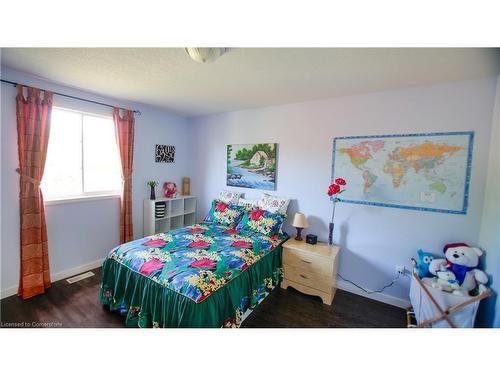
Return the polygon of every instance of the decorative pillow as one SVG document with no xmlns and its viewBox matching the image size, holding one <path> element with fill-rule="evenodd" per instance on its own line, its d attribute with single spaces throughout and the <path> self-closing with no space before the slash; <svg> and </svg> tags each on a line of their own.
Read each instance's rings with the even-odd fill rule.
<svg viewBox="0 0 500 375">
<path fill-rule="evenodd" d="M 238 202 L 242 194 L 243 193 L 232 192 L 234 191 L 221 190 L 219 194 L 219 196 L 218 200 L 219 200 L 225 203 L 231 203 L 238 204 Z"/>
<path fill-rule="evenodd" d="M 242 198 L 240 198 L 238 202 L 238 205 L 244 207 L 244 208 L 246 211 L 250 211 L 254 210 L 258 208 L 258 201 L 256 200 L 249 200 Z"/>
<path fill-rule="evenodd" d="M 263 234 L 267 236 L 272 236 L 278 234 L 282 225 L 283 221 L 283 216 L 278 213 L 273 213 L 261 209 L 257 209 L 252 211 L 248 211 L 244 214 L 243 218 L 239 223 L 236 228 L 236 230 L 241 231 L 250 231 Z"/>
<path fill-rule="evenodd" d="M 286 216 L 288 205 L 290 201 L 288 198 L 272 196 L 266 193 L 262 193 L 262 195 L 258 202 L 258 208 L 268 211 L 272 213 L 279 213 L 282 215 Z"/>
<path fill-rule="evenodd" d="M 231 227 L 237 225 L 244 213 L 243 207 L 233 204 L 229 204 L 215 199 L 212 203 L 211 208 L 205 220 L 205 221 L 223 225 Z"/>
</svg>

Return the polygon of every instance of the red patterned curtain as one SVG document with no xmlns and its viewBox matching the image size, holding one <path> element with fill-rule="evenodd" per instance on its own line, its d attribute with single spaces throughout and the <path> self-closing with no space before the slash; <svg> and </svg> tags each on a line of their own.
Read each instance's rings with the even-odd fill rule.
<svg viewBox="0 0 500 375">
<path fill-rule="evenodd" d="M 115 128 L 115 132 L 119 148 L 122 168 L 123 190 L 121 197 L 120 232 L 120 243 L 124 243 L 133 240 L 132 204 L 132 175 L 133 155 L 134 133 L 134 127 L 135 121 L 133 111 L 125 110 L 123 117 L 120 114 L 120 109 L 114 107 L 113 117 Z"/>
<path fill-rule="evenodd" d="M 16 98 L 19 163 L 18 173 L 20 174 L 20 278 L 18 295 L 25 299 L 44 293 L 46 288 L 51 286 L 48 255 L 48 248 L 43 196 L 40 187 L 45 165 L 50 127 L 53 93 L 47 91 L 43 92 L 39 89 L 27 87 L 27 99 L 23 93 L 23 86 L 18 85 Z"/>
</svg>

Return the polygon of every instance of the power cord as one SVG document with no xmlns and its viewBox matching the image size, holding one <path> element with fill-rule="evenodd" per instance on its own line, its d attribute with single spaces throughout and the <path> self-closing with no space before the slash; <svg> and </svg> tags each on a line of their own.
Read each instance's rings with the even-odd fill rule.
<svg viewBox="0 0 500 375">
<path fill-rule="evenodd" d="M 383 287 L 379 290 L 371 291 L 367 290 L 364 288 L 358 285 L 352 281 L 345 278 L 341 275 L 338 273 L 336 274 L 343 280 L 349 283 L 362 290 L 366 293 L 368 294 L 379 293 L 383 292 L 386 288 L 391 287 L 395 282 L 397 280 L 401 277 L 402 274 L 400 273 L 388 284 Z"/>
</svg>

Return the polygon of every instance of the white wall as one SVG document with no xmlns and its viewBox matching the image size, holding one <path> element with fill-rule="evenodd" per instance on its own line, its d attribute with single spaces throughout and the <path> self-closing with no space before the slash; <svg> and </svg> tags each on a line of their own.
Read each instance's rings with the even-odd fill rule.
<svg viewBox="0 0 500 375">
<path fill-rule="evenodd" d="M 491 285 L 490 286 L 496 293 L 500 293 L 500 75 L 497 79 L 496 93 L 495 112 L 492 123 L 488 169 L 483 213 L 482 217 L 479 244 L 486 253 L 483 262 L 485 269 L 489 276 Z M 481 326 L 500 328 L 500 299 L 497 294 L 483 302 L 479 314 L 479 321 Z"/>
<path fill-rule="evenodd" d="M 468 215 L 457 215 L 345 204 L 339 205 L 336 214 L 335 240 L 342 246 L 340 262 L 340 274 L 372 290 L 378 289 L 394 277 L 396 264 L 410 265 L 410 259 L 420 247 L 439 253 L 445 243 L 462 241 L 472 244 L 478 244 L 495 89 L 495 78 L 348 97 L 247 110 L 191 119 L 190 130 L 194 140 L 195 170 L 192 176 L 194 194 L 199 196 L 200 218 L 208 210 L 210 202 L 225 185 L 226 163 L 226 144 L 278 142 L 277 187 L 276 195 L 291 197 L 290 217 L 299 210 L 307 214 L 311 225 L 307 232 L 319 234 L 320 239 L 326 240 L 331 208 L 326 192 L 331 177 L 332 141 L 334 137 L 341 136 L 446 131 L 476 131 L 475 138 L 469 207 Z M 407 277 L 385 291 L 391 296 L 407 300 L 409 283 Z M 227 188 L 243 191 L 248 198 L 258 197 L 261 192 L 248 189 Z"/>
<path fill-rule="evenodd" d="M 188 134 L 185 119 L 167 113 L 141 104 L 124 102 L 102 97 L 37 79 L 13 70 L 2 69 L 2 78 L 9 80 L 132 109 L 139 109 L 143 116 L 136 116 L 135 135 L 133 185 L 133 211 L 134 233 L 135 238 L 142 236 L 142 199 L 149 197 L 149 189 L 146 185 L 147 180 L 154 179 L 160 182 L 173 181 L 180 185 L 183 176 L 188 175 L 191 163 Z M 119 232 L 119 198 L 111 198 L 103 200 L 53 205 L 46 206 L 46 214 L 48 230 L 50 267 L 53 275 L 104 258 L 111 248 L 118 244 Z M 15 87 L 1 83 L 1 153 L 2 159 L 1 170 L 2 184 L 1 198 L 2 202 L 1 213 L 1 290 L 13 290 L 17 287 L 19 275 L 19 209 L 18 204 L 19 178 L 15 170 L 18 166 L 16 121 L 15 114 Z M 111 108 L 54 96 L 54 105 L 96 113 L 111 115 Z M 155 143 L 176 145 L 176 160 L 174 164 L 154 163 L 154 147 Z M 162 193 L 157 187 L 157 195 Z"/>
</svg>

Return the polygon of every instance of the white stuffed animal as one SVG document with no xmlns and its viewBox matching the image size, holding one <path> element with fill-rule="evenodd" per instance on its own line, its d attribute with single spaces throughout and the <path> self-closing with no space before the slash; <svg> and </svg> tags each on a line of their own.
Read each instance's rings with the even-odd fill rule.
<svg viewBox="0 0 500 375">
<path fill-rule="evenodd" d="M 438 278 L 434 278 L 431 284 L 432 287 L 437 288 L 443 291 L 450 292 L 456 295 L 467 296 L 468 292 L 464 288 L 460 286 L 453 272 L 449 270 L 444 265 L 440 270 L 436 272 Z"/>
<path fill-rule="evenodd" d="M 437 276 L 442 267 L 446 267 L 454 274 L 459 285 L 468 292 L 474 290 L 478 284 L 486 284 L 488 281 L 488 277 L 485 272 L 477 268 L 479 261 L 479 257 L 484 253 L 478 248 L 470 247 L 464 243 L 455 243 L 453 244 L 449 244 L 444 247 L 444 251 L 446 259 L 434 259 L 429 266 L 429 272 Z"/>
</svg>

